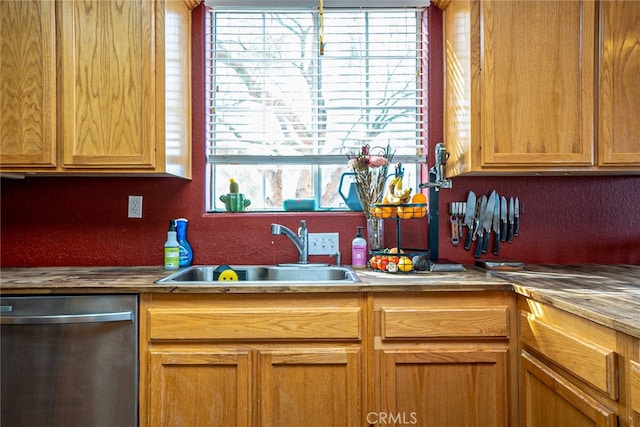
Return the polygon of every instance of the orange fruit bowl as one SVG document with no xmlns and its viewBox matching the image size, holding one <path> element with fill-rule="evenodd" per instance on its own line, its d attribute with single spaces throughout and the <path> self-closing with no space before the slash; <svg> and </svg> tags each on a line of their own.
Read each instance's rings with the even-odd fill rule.
<svg viewBox="0 0 640 427">
<path fill-rule="evenodd" d="M 427 203 L 410 203 L 408 204 L 402 204 L 398 205 L 388 204 L 373 204 L 370 210 L 371 215 L 376 218 L 386 219 L 387 218 L 399 218 L 403 219 L 422 218 L 426 216 L 427 212 Z"/>
<path fill-rule="evenodd" d="M 411 249 L 388 248 L 371 252 L 371 256 L 368 265 L 371 269 L 392 273 L 409 273 L 415 271 L 424 271 L 428 269 L 429 264 L 428 260 L 429 250 Z"/>
</svg>

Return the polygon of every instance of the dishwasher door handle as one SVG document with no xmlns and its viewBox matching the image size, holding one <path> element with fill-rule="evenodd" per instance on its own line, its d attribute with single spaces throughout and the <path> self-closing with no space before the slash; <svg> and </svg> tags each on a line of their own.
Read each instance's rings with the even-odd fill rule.
<svg viewBox="0 0 640 427">
<path fill-rule="evenodd" d="M 95 313 L 86 314 L 44 315 L 14 316 L 8 316 L 4 315 L 0 316 L 0 324 L 63 324 L 86 323 L 101 323 L 108 322 L 133 321 L 135 314 L 131 311 L 123 312 Z"/>
</svg>

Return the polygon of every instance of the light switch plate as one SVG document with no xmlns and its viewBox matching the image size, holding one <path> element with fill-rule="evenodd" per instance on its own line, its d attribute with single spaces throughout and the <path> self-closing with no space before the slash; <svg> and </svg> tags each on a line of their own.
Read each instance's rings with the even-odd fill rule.
<svg viewBox="0 0 640 427">
<path fill-rule="evenodd" d="M 309 255 L 333 255 L 339 252 L 339 233 L 308 233 L 308 243 Z"/>
</svg>

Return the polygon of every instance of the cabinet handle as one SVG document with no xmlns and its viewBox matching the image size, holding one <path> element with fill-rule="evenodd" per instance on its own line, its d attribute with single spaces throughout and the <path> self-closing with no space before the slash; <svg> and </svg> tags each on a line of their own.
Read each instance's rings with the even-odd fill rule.
<svg viewBox="0 0 640 427">
<path fill-rule="evenodd" d="M 18 325 L 21 324 L 61 324 L 84 323 L 100 323 L 126 321 L 132 321 L 134 317 L 132 310 L 124 312 L 96 313 L 87 314 L 65 315 L 48 315 L 26 316 L 0 316 L 0 324 Z"/>
</svg>

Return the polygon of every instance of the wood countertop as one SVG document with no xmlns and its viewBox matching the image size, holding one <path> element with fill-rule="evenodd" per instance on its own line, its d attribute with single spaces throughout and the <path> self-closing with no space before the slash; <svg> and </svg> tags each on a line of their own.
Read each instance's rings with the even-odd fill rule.
<svg viewBox="0 0 640 427">
<path fill-rule="evenodd" d="M 513 285 L 516 292 L 539 302 L 545 303 L 603 325 L 636 337 L 640 338 L 640 266 L 622 265 L 578 265 L 572 266 L 532 265 L 521 271 L 511 272 L 491 272 L 486 274 L 505 279 Z"/>
<path fill-rule="evenodd" d="M 640 266 L 598 265 L 579 266 L 527 265 L 525 270 L 511 272 L 499 271 L 489 271 L 469 266 L 466 272 L 441 272 L 402 274 L 391 274 L 367 270 L 356 270 L 362 282 L 330 285 L 311 282 L 299 285 L 247 284 L 225 282 L 219 285 L 196 285 L 180 286 L 154 283 L 170 273 L 160 267 L 62 267 L 10 268 L 0 269 L 0 294 L 11 295 L 24 294 L 177 293 L 299 293 L 340 292 L 403 292 L 513 290 L 519 294 L 556 307 L 636 337 L 640 338 Z"/>
</svg>

